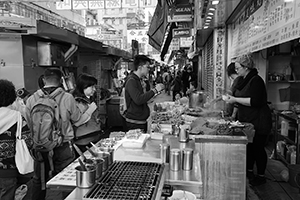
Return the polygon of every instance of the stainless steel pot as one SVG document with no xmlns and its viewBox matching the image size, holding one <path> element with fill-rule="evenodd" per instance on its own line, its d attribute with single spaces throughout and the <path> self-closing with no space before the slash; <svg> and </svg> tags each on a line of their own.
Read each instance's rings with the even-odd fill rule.
<svg viewBox="0 0 300 200">
<path fill-rule="evenodd" d="M 207 96 L 204 92 L 200 91 L 197 91 L 190 93 L 189 98 L 189 108 L 192 108 L 203 107 L 203 104 L 206 102 L 206 98 Z"/>
</svg>

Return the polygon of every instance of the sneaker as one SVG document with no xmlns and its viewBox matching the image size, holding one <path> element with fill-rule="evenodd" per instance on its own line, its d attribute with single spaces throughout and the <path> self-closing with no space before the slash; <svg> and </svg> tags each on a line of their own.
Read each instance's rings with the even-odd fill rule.
<svg viewBox="0 0 300 200">
<path fill-rule="evenodd" d="M 254 179 L 249 181 L 250 185 L 255 186 L 257 186 L 262 185 L 266 183 L 266 178 L 263 176 L 256 176 Z"/>
<path fill-rule="evenodd" d="M 246 176 L 250 182 L 251 181 L 255 178 L 254 172 L 253 174 L 253 171 L 251 171 L 247 170 L 246 175 Z"/>
</svg>

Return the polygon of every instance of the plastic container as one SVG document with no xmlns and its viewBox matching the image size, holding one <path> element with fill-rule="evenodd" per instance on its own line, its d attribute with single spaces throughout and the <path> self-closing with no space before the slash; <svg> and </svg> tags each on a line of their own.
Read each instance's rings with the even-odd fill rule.
<svg viewBox="0 0 300 200">
<path fill-rule="evenodd" d="M 82 171 L 82 170 L 81 166 L 78 166 L 75 168 L 76 172 L 76 186 L 80 188 L 90 188 L 95 183 L 96 177 L 96 168 L 90 168 L 90 170 L 86 171 Z"/>
<path fill-rule="evenodd" d="M 292 164 L 296 164 L 296 151 L 292 151 L 290 154 L 290 163 Z"/>
<path fill-rule="evenodd" d="M 289 122 L 285 120 L 282 120 L 281 123 L 281 135 L 286 136 L 288 136 L 289 124 Z"/>
</svg>

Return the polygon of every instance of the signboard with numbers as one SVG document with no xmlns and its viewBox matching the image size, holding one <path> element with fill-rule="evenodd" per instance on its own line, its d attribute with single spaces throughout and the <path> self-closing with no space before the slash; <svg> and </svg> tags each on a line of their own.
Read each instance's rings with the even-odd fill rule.
<svg viewBox="0 0 300 200">
<path fill-rule="evenodd" d="M 237 18 L 232 26 L 232 38 L 231 57 L 235 57 L 245 53 L 258 51 L 282 43 L 295 39 L 300 37 L 300 0 L 296 0 L 288 2 L 286 2 L 283 0 L 272 0 L 266 1 L 260 0 L 256 0 L 242 13 Z"/>
</svg>

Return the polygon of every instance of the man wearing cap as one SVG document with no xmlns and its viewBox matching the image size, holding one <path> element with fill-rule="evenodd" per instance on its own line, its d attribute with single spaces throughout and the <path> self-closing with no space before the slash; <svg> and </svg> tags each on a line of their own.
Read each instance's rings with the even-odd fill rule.
<svg viewBox="0 0 300 200">
<path fill-rule="evenodd" d="M 33 95 L 28 98 L 26 105 L 26 120 L 31 128 L 33 121 L 32 123 L 30 116 L 30 112 L 38 98 L 46 94 L 54 97 L 55 95 L 55 100 L 60 99 L 59 108 L 60 112 L 61 124 L 61 132 L 63 136 L 63 143 L 59 146 L 54 148 L 54 153 L 52 157 L 54 168 L 54 175 L 61 171 L 74 160 L 75 156 L 74 152 L 72 148 L 72 141 L 74 137 L 73 124 L 78 126 L 84 123 L 89 120 L 91 115 L 96 108 L 97 107 L 95 103 L 90 104 L 88 109 L 85 113 L 81 113 L 77 106 L 74 98 L 71 94 L 64 91 L 61 87 L 62 76 L 62 72 L 57 68 L 47 68 L 44 73 L 44 87 L 36 91 Z M 50 178 L 49 174 L 51 167 L 49 163 L 44 161 L 48 158 L 48 153 L 41 153 L 42 159 L 45 163 L 45 168 L 46 169 L 42 169 L 40 162 L 35 160 L 34 167 L 33 187 L 32 196 L 32 200 L 44 200 L 46 196 L 45 182 Z M 45 173 L 41 173 L 45 170 Z"/>
</svg>

